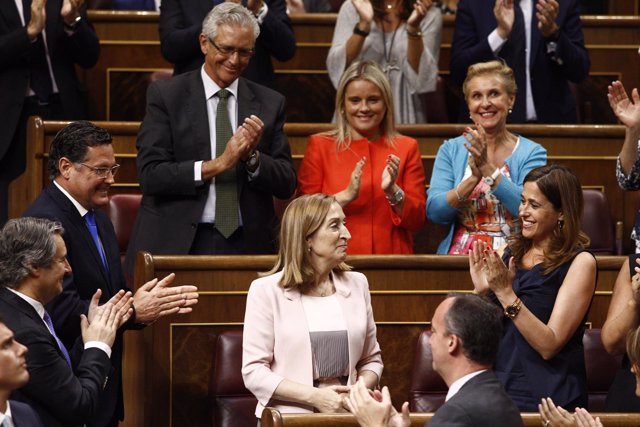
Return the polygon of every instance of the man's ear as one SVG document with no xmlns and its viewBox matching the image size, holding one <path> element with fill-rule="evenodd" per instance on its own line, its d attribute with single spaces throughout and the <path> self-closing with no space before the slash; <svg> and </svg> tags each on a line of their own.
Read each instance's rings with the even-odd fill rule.
<svg viewBox="0 0 640 427">
<path fill-rule="evenodd" d="M 448 341 L 448 342 L 447 346 L 449 354 L 453 354 L 457 352 L 458 352 L 461 347 L 461 342 L 460 338 L 455 335 L 452 334 L 447 337 Z"/>
<path fill-rule="evenodd" d="M 209 46 L 209 44 L 207 36 L 203 33 L 202 32 L 199 36 L 199 40 L 200 48 L 203 54 L 206 56 L 208 52 Z"/>
<path fill-rule="evenodd" d="M 59 159 L 58 164 L 58 169 L 60 173 L 60 174 L 63 178 L 68 180 L 70 177 L 71 171 L 74 166 L 72 162 L 67 158 L 63 157 Z"/>
</svg>

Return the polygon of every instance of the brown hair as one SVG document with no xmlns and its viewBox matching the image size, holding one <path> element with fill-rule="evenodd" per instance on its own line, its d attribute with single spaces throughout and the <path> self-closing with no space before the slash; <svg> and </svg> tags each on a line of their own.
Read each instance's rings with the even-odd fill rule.
<svg viewBox="0 0 640 427">
<path fill-rule="evenodd" d="M 393 96 L 388 79 L 386 75 L 374 61 L 354 61 L 344 72 L 341 77 L 336 94 L 335 108 L 336 114 L 336 128 L 328 134 L 336 139 L 336 143 L 339 149 L 346 149 L 349 145 L 351 138 L 351 127 L 347 120 L 344 106 L 345 102 L 347 85 L 356 80 L 365 80 L 370 82 L 377 86 L 381 93 L 386 109 L 385 115 L 380 125 L 381 134 L 385 136 L 389 145 L 393 146 L 395 137 L 398 135 L 395 125 L 394 108 Z"/>
<path fill-rule="evenodd" d="M 287 207 L 283 215 L 280 233 L 280 247 L 275 265 L 271 270 L 260 275 L 266 276 L 283 269 L 283 274 L 279 282 L 280 286 L 284 288 L 294 288 L 310 284 L 316 276 L 307 247 L 306 240 L 320 228 L 333 204 L 337 203 L 334 197 L 323 194 L 312 194 L 302 196 L 292 201 Z M 334 267 L 335 272 L 347 271 L 352 268 L 343 262 Z"/>
<path fill-rule="evenodd" d="M 630 361 L 632 365 L 637 365 L 640 361 L 640 327 L 629 330 L 627 335 L 626 342 L 626 351 Z"/>
<path fill-rule="evenodd" d="M 496 60 L 473 64 L 468 67 L 467 75 L 463 83 L 463 91 L 465 99 L 468 97 L 468 85 L 471 79 L 479 76 L 488 75 L 494 75 L 499 77 L 503 83 L 506 91 L 509 96 L 515 96 L 518 90 L 513 70 L 506 64 L 506 63 Z"/>
<path fill-rule="evenodd" d="M 578 179 L 568 167 L 557 164 L 551 164 L 534 169 L 528 173 L 523 182 L 534 182 L 553 206 L 556 211 L 563 213 L 563 219 L 554 230 L 542 264 L 542 272 L 546 275 L 559 266 L 570 260 L 578 250 L 589 245 L 590 241 L 588 237 L 581 229 L 581 220 L 583 209 L 583 193 Z M 508 238 L 509 248 L 517 263 L 521 262 L 526 252 L 530 249 L 532 244 L 531 240 L 524 238 L 520 227 L 515 234 Z"/>
</svg>

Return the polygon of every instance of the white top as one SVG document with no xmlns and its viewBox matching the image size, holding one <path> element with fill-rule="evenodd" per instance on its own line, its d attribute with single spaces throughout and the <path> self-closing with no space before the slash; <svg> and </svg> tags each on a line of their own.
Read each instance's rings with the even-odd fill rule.
<svg viewBox="0 0 640 427">
<path fill-rule="evenodd" d="M 449 388 L 445 401 L 447 401 L 453 397 L 466 383 L 474 377 L 488 370 L 486 369 L 478 371 L 466 375 L 453 382 Z"/>
<path fill-rule="evenodd" d="M 3 427 L 14 427 L 15 425 L 12 420 L 12 417 L 10 407 L 10 403 L 7 399 L 6 406 L 6 411 L 4 414 L 0 411 L 0 425 Z"/>
<path fill-rule="evenodd" d="M 375 20 L 356 60 L 372 60 L 384 68 L 390 65 L 388 74 L 393 97 L 396 123 L 426 123 L 426 115 L 420 94 L 436 91 L 442 23 L 442 13 L 435 7 L 430 7 L 420 25 L 424 47 L 419 64 L 419 69 L 417 74 L 407 61 L 407 48 L 408 40 L 405 23 L 401 24 L 393 38 L 393 31 L 384 35 Z M 329 76 L 335 88 L 337 88 L 342 74 L 346 68 L 346 44 L 353 33 L 353 29 L 359 21 L 359 16 L 351 1 L 346 0 L 342 5 L 338 14 L 331 47 L 326 62 Z M 385 56 L 385 41 L 386 43 L 386 52 L 390 60 L 388 65 Z"/>
</svg>

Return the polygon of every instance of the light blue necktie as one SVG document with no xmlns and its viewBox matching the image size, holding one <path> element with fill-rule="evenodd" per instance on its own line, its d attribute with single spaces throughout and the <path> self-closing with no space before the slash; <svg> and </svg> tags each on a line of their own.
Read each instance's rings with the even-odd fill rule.
<svg viewBox="0 0 640 427">
<path fill-rule="evenodd" d="M 97 250 L 100 255 L 105 270 L 108 270 L 108 267 L 103 249 L 99 239 L 97 226 L 95 220 L 95 214 L 93 210 L 89 210 L 84 217 L 86 223 L 89 229 L 90 233 L 92 237 Z"/>
<path fill-rule="evenodd" d="M 50 332 L 56 341 L 65 359 L 71 368 L 71 361 L 68 352 L 66 348 L 62 342 L 58 337 L 55 332 L 51 317 L 46 310 L 44 313 L 43 319 L 47 326 Z"/>
</svg>

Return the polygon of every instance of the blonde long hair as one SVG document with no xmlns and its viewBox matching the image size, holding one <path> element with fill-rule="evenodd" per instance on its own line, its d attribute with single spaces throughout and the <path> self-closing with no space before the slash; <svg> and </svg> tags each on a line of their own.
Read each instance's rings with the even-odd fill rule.
<svg viewBox="0 0 640 427">
<path fill-rule="evenodd" d="M 352 129 L 347 119 L 344 107 L 347 87 L 351 82 L 358 80 L 365 80 L 370 82 L 377 86 L 381 93 L 386 109 L 385 115 L 381 123 L 381 135 L 383 135 L 390 146 L 394 146 L 395 139 L 398 134 L 396 127 L 394 113 L 394 103 L 392 93 L 388 79 L 386 75 L 375 62 L 367 60 L 365 61 L 354 61 L 344 72 L 341 78 L 337 89 L 335 106 L 336 116 L 336 128 L 326 134 L 335 138 L 338 149 L 347 149 L 352 138 Z"/>
</svg>

